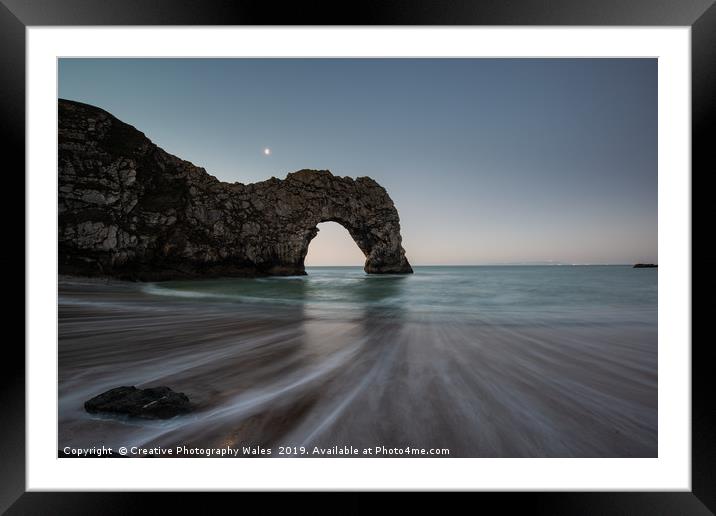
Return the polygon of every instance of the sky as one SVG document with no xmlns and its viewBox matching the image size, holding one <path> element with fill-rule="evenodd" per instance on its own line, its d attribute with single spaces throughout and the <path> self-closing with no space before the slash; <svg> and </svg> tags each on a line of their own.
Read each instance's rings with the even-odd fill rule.
<svg viewBox="0 0 716 516">
<path fill-rule="evenodd" d="M 203 168 L 222 181 L 252 183 L 305 168 L 328 169 L 338 176 L 369 176 L 385 187 L 399 211 L 406 257 L 415 265 L 455 265 L 535 263 L 622 264 L 657 261 L 657 59 L 59 59 L 59 97 L 94 104 L 140 130 L 164 150 Z M 362 265 L 365 259 L 344 228 L 335 223 L 324 223 L 309 249 L 306 265 Z"/>
</svg>

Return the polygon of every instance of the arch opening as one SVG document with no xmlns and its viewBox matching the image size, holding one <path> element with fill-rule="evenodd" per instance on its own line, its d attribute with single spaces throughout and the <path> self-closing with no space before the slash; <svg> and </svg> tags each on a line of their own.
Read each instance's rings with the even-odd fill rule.
<svg viewBox="0 0 716 516">
<path fill-rule="evenodd" d="M 309 241 L 308 248 L 304 261 L 305 267 L 331 266 L 356 266 L 363 267 L 366 261 L 366 256 L 349 232 L 339 221 L 325 221 L 316 225 L 317 234 Z"/>
</svg>

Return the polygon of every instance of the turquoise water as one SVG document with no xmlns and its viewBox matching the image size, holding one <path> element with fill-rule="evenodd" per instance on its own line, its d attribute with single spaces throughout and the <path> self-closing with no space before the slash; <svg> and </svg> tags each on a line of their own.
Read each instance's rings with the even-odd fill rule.
<svg viewBox="0 0 716 516">
<path fill-rule="evenodd" d="M 317 310 L 324 314 L 353 313 L 357 310 L 371 310 L 372 315 L 426 316 L 465 319 L 477 319 L 502 323 L 537 322 L 544 320 L 572 323 L 634 323 L 657 324 L 657 269 L 634 269 L 630 266 L 469 266 L 463 267 L 417 266 L 413 275 L 368 275 L 359 267 L 307 267 L 307 276 L 165 282 L 146 286 L 145 291 L 152 294 L 226 302 L 300 305 Z"/>
<path fill-rule="evenodd" d="M 446 448 L 450 457 L 656 457 L 658 448 L 658 380 L 657 269 L 634 269 L 628 266 L 489 266 L 480 267 L 415 267 L 415 275 L 369 277 L 359 268 L 313 267 L 302 277 L 178 281 L 149 284 L 66 278 L 59 283 L 58 446 L 188 446 L 211 447 L 258 445 L 278 450 L 281 445 L 308 450 L 336 446 Z M 193 413 L 162 422 L 121 420 L 85 413 L 83 402 L 111 388 L 125 385 L 166 386 L 185 394 L 197 405 Z"/>
</svg>

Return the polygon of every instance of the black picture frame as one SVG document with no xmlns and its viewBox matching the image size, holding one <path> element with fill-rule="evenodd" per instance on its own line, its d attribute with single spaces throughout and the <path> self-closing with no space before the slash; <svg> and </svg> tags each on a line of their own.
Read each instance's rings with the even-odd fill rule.
<svg viewBox="0 0 716 516">
<path fill-rule="evenodd" d="M 8 201 L 24 193 L 25 147 L 25 30 L 28 26 L 51 25 L 464 25 L 691 26 L 692 51 L 692 192 L 707 195 L 706 179 L 716 170 L 716 156 L 711 139 L 716 119 L 716 5 L 713 0 L 512 0 L 396 0 L 366 1 L 351 5 L 339 2 L 299 2 L 275 4 L 269 1 L 183 0 L 0 0 L 0 126 L 3 148 L 2 160 L 5 185 L 4 219 L 19 232 L 18 215 L 20 208 Z M 713 514 L 716 510 L 716 418 L 711 396 L 716 390 L 711 370 L 715 353 L 709 340 L 692 339 L 692 492 L 547 493 L 478 493 L 481 498 L 499 503 L 503 512 L 518 509 L 548 514 Z M 18 337 L 10 337 L 9 327 L 3 340 L 0 382 L 0 510 L 12 514 L 134 514 L 159 497 L 164 510 L 175 504 L 187 510 L 207 506 L 187 493 L 95 493 L 25 492 L 25 354 Z M 702 272 L 691 296 L 705 294 L 716 286 L 716 282 L 706 270 L 716 259 L 700 252 L 695 242 L 692 246 L 692 271 Z M 18 271 L 25 259 L 23 230 L 1 256 L 8 276 L 19 277 Z M 703 203 L 698 211 L 692 197 L 693 229 L 711 226 L 713 209 L 707 210 Z M 352 495 L 351 502 L 340 502 L 345 512 L 361 512 L 360 507 L 370 508 L 373 501 Z M 698 312 L 704 315 L 709 304 L 692 302 L 692 322 Z M 6 310 L 24 311 L 24 304 L 15 299 Z M 218 494 L 225 499 L 234 494 Z"/>
</svg>

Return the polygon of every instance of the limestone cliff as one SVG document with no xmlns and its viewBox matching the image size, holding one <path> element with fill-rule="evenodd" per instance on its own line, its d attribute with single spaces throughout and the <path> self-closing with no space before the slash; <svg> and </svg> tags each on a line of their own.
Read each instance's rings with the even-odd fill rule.
<svg viewBox="0 0 716 516">
<path fill-rule="evenodd" d="M 401 244 L 399 215 L 386 190 L 369 177 L 338 177 L 325 170 L 302 170 L 289 174 L 283 181 L 275 178 L 254 184 L 224 183 L 210 175 L 203 169 L 169 154 L 156 146 L 142 133 L 99 108 L 71 101 L 59 100 L 59 272 L 64 274 L 107 275 L 126 279 L 157 280 L 186 277 L 222 276 L 283 275 L 304 274 L 304 261 L 310 241 L 316 236 L 318 222 L 334 221 L 343 225 L 366 256 L 365 271 L 369 273 L 412 273 Z"/>
</svg>

